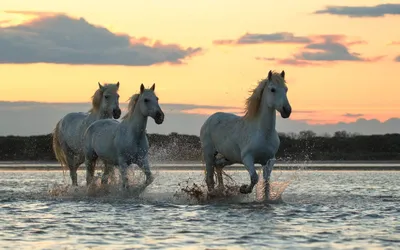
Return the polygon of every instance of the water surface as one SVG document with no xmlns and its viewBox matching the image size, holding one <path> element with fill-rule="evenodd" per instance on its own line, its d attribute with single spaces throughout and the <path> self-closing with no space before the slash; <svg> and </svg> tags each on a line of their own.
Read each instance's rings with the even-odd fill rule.
<svg viewBox="0 0 400 250">
<path fill-rule="evenodd" d="M 400 184 L 400 172 L 392 171 L 301 171 L 283 194 L 283 204 L 266 204 L 255 201 L 255 193 L 221 200 L 200 203 L 183 195 L 178 184 L 190 178 L 197 183 L 203 183 L 203 171 L 158 171 L 155 182 L 139 197 L 128 196 L 121 193 L 106 195 L 88 196 L 84 187 L 80 187 L 75 193 L 71 192 L 52 196 L 49 191 L 69 178 L 58 171 L 1 171 L 0 176 L 0 248 L 7 249 L 182 249 L 398 249 L 400 242 Z M 245 171 L 235 172 L 229 171 L 234 179 L 240 184 L 248 182 L 248 175 Z M 294 171 L 276 171 L 273 176 L 283 173 L 283 178 L 290 179 Z M 79 171 L 79 181 L 84 185 L 84 171 Z M 175 196 L 176 191 L 181 195 Z"/>
</svg>

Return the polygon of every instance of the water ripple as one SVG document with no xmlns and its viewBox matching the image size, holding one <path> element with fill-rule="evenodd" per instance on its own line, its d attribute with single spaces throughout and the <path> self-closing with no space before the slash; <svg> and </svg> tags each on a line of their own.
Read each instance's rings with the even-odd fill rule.
<svg viewBox="0 0 400 250">
<path fill-rule="evenodd" d="M 238 198 L 199 203 L 186 197 L 175 197 L 175 192 L 179 191 L 178 183 L 190 177 L 200 183 L 203 179 L 202 172 L 160 172 L 152 185 L 140 196 L 116 192 L 106 195 L 89 195 L 84 186 L 60 194 L 49 193 L 49 187 L 63 183 L 62 173 L 58 172 L 0 172 L 0 249 L 82 249 L 86 248 L 97 249 L 174 249 L 178 248 L 191 249 L 261 249 L 393 249 L 400 244 L 399 210 L 400 190 L 398 183 L 400 173 L 383 171 L 375 172 L 303 172 L 295 182 L 291 183 L 283 195 L 283 204 L 269 204 L 256 202 L 254 194 Z M 239 182 L 245 182 L 249 179 L 245 172 L 233 172 L 232 176 Z M 79 172 L 79 178 L 84 181 L 84 172 Z M 290 172 L 283 172 L 283 176 L 290 175 Z"/>
</svg>

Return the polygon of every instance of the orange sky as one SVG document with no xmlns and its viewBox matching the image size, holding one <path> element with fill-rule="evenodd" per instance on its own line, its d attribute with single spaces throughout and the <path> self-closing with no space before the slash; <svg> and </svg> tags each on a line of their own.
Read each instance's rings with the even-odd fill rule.
<svg viewBox="0 0 400 250">
<path fill-rule="evenodd" d="M 400 55 L 400 45 L 389 45 L 400 40 L 398 28 L 395 24 L 400 22 L 400 15 L 368 18 L 351 18 L 344 16 L 311 14 L 332 4 L 332 1 L 314 0 L 301 1 L 283 0 L 274 2 L 261 0 L 253 1 L 188 1 L 184 0 L 164 1 L 141 1 L 119 0 L 110 1 L 79 0 L 58 1 L 44 0 L 29 1 L 19 0 L 2 0 L 2 10 L 7 11 L 62 12 L 73 18 L 83 18 L 91 24 L 105 27 L 115 33 L 122 33 L 139 38 L 146 37 L 167 44 L 178 44 L 184 47 L 202 47 L 202 52 L 184 60 L 186 64 L 180 65 L 163 64 L 148 66 L 88 65 L 49 64 L 45 63 L 27 64 L 0 64 L 1 79 L 0 90 L 0 100 L 11 101 L 24 100 L 46 102 L 87 102 L 97 86 L 97 82 L 121 82 L 121 102 L 138 90 L 141 82 L 150 86 L 154 81 L 161 103 L 203 104 L 242 107 L 250 89 L 260 79 L 266 76 L 269 70 L 285 70 L 289 88 L 289 97 L 294 111 L 319 111 L 318 115 L 306 113 L 293 113 L 293 119 L 308 119 L 311 123 L 326 122 L 351 121 L 357 118 L 343 118 L 344 113 L 363 114 L 365 118 L 376 118 L 383 121 L 391 117 L 400 117 L 400 73 L 400 62 L 395 62 L 394 58 Z M 247 33 L 269 34 L 288 32 L 300 37 L 313 37 L 332 34 L 346 36 L 340 42 L 345 43 L 350 53 L 358 53 L 369 61 L 307 61 L 313 65 L 304 66 L 283 64 L 279 60 L 293 58 L 306 44 L 268 43 L 245 45 L 214 45 L 213 40 L 235 40 Z M 30 21 L 37 16 L 18 13 L 0 12 L 0 26 L 5 27 Z M 360 6 L 360 1 L 334 1 L 336 6 Z M 364 6 L 375 6 L 382 1 L 362 1 Z M 259 58 L 274 58 L 277 60 L 255 60 Z M 199 109 L 191 112 L 210 112 Z M 348 44 L 362 40 L 363 43 Z M 396 3 L 396 1 L 387 1 L 384 3 Z"/>
</svg>

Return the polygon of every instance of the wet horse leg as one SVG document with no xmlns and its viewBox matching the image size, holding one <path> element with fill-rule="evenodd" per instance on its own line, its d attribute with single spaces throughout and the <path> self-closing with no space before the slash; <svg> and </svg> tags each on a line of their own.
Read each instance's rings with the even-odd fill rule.
<svg viewBox="0 0 400 250">
<path fill-rule="evenodd" d="M 270 198 L 270 179 L 272 170 L 276 160 L 275 161 L 275 158 L 268 160 L 268 161 L 266 165 L 263 165 L 263 176 L 265 188 L 264 187 L 265 196 L 267 199 L 268 201 Z"/>
<path fill-rule="evenodd" d="M 70 176 L 72 183 L 73 186 L 78 186 L 77 179 L 77 170 L 80 164 L 78 164 L 75 156 L 73 151 L 67 148 L 66 151 L 67 152 L 66 157 L 67 164 L 70 171 Z"/>
<path fill-rule="evenodd" d="M 206 181 L 207 187 L 209 192 L 212 192 L 214 189 L 215 184 L 214 179 L 214 175 L 215 155 L 215 151 L 212 147 L 208 146 L 208 147 L 203 148 L 203 153 L 204 159 L 206 166 L 205 172 L 206 176 Z"/>
<path fill-rule="evenodd" d="M 125 159 L 121 158 L 119 160 L 119 168 L 121 176 L 122 182 L 122 188 L 127 189 L 129 188 L 128 171 L 129 164 L 127 163 Z"/>
<path fill-rule="evenodd" d="M 244 155 L 246 156 L 242 157 L 242 161 L 249 173 L 250 177 L 250 185 L 247 185 L 245 184 L 240 187 L 240 192 L 244 194 L 248 194 L 251 193 L 255 185 L 257 184 L 258 180 L 258 175 L 255 169 L 253 156 L 249 155 Z"/>
<path fill-rule="evenodd" d="M 224 185 L 223 181 L 222 170 L 224 168 L 220 167 L 216 167 L 215 170 L 216 170 L 217 182 L 217 189 L 222 190 L 224 189 Z"/>
<path fill-rule="evenodd" d="M 225 166 L 233 164 L 230 161 L 225 158 L 217 158 L 215 162 L 215 166 L 217 178 L 218 187 L 217 188 L 222 190 L 224 189 L 224 185 L 223 180 L 222 171 Z"/>
<path fill-rule="evenodd" d="M 86 170 L 86 178 L 87 186 L 91 184 L 94 178 L 94 174 L 95 170 L 96 160 L 91 159 L 87 159 L 85 160 Z"/>
<path fill-rule="evenodd" d="M 103 185 L 108 183 L 109 177 L 113 169 L 113 166 L 112 165 L 108 163 L 104 163 L 104 171 L 102 176 L 101 183 Z"/>
<path fill-rule="evenodd" d="M 139 162 L 138 163 L 139 168 L 144 172 L 146 176 L 146 180 L 145 185 L 147 186 L 151 184 L 154 180 L 154 176 L 153 176 L 151 171 L 150 169 L 150 165 L 147 157 L 144 158 L 144 159 Z"/>
</svg>

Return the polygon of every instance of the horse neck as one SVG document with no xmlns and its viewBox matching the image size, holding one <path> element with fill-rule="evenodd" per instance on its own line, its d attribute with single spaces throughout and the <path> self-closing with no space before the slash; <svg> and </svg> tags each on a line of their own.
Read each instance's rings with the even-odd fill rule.
<svg viewBox="0 0 400 250">
<path fill-rule="evenodd" d="M 276 124 L 276 110 L 273 108 L 268 107 L 266 98 L 263 98 L 261 103 L 261 107 L 259 111 L 259 114 L 257 118 L 257 122 L 259 127 L 264 133 L 264 134 L 268 135 L 274 132 L 276 132 L 275 128 Z"/>
<path fill-rule="evenodd" d="M 134 136 L 138 136 L 147 132 L 146 131 L 148 117 L 143 115 L 140 110 L 140 107 L 136 107 L 133 113 L 130 117 L 123 121 L 131 132 L 132 132 Z"/>
</svg>

